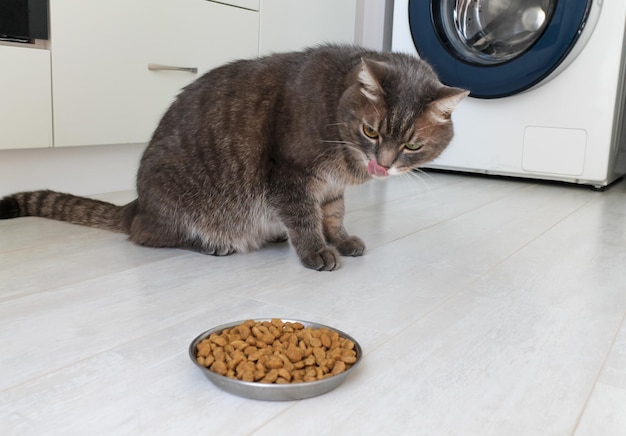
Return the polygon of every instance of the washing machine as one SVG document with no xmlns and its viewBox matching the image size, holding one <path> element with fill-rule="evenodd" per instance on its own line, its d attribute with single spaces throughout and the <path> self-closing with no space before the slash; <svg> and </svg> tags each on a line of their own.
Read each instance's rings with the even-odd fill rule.
<svg viewBox="0 0 626 436">
<path fill-rule="evenodd" d="M 626 0 L 395 0 L 392 35 L 392 50 L 416 54 L 430 63 L 444 84 L 468 89 L 471 95 L 458 106 L 453 115 L 455 137 L 444 153 L 429 166 L 435 168 L 578 183 L 602 188 L 626 174 L 625 71 Z"/>
</svg>

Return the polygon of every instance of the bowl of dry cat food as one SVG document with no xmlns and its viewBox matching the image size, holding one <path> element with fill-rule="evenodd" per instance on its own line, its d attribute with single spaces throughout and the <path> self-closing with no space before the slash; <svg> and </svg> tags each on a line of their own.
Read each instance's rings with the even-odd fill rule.
<svg viewBox="0 0 626 436">
<path fill-rule="evenodd" d="M 208 379 L 219 388 L 236 395 L 251 399 L 280 401 L 305 399 L 329 392 L 343 382 L 358 365 L 362 357 L 362 349 L 356 340 L 344 332 L 318 323 L 274 318 L 239 321 L 218 326 L 201 334 L 192 341 L 189 348 L 190 357 Z"/>
</svg>

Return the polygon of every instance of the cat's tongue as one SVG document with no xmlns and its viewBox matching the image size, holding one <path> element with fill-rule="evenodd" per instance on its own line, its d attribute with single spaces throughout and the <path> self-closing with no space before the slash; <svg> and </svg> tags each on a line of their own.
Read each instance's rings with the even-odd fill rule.
<svg viewBox="0 0 626 436">
<path fill-rule="evenodd" d="M 370 175 L 373 175 L 381 177 L 385 177 L 389 175 L 386 168 L 385 168 L 377 163 L 376 160 L 373 159 L 369 161 L 368 166 L 368 171 Z"/>
</svg>

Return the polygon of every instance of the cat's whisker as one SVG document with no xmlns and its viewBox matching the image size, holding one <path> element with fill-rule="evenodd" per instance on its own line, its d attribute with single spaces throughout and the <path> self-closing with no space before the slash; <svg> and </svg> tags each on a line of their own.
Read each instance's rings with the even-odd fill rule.
<svg viewBox="0 0 626 436">
<path fill-rule="evenodd" d="M 420 175 L 422 175 L 433 181 L 435 180 L 429 173 L 420 168 L 414 168 L 415 177 L 420 178 Z"/>
<path fill-rule="evenodd" d="M 412 187 L 416 191 L 421 192 L 425 188 L 427 192 L 431 192 L 432 190 L 429 184 L 420 176 L 425 176 L 430 178 L 432 181 L 432 178 L 429 174 L 422 170 L 417 168 L 412 171 L 407 172 L 403 174 L 403 180 L 407 180 Z"/>
<path fill-rule="evenodd" d="M 425 193 L 431 192 L 431 188 L 427 181 L 422 178 L 419 174 L 415 173 L 411 173 L 411 175 L 409 175 L 409 179 L 411 180 L 415 187 L 416 192 L 422 193 L 427 192 Z"/>
<path fill-rule="evenodd" d="M 419 191 L 421 187 L 413 178 L 410 171 L 405 173 L 401 174 L 401 180 L 403 181 L 405 185 L 408 185 L 408 189 L 412 191 Z"/>
</svg>

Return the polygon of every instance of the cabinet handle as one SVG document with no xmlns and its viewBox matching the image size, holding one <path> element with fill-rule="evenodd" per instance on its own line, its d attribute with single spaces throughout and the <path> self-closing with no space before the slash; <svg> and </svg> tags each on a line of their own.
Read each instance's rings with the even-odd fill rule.
<svg viewBox="0 0 626 436">
<path fill-rule="evenodd" d="M 151 71 L 180 71 L 192 73 L 197 74 L 199 68 L 193 67 L 182 67 L 166 65 L 157 64 L 149 63 L 147 68 Z"/>
</svg>

